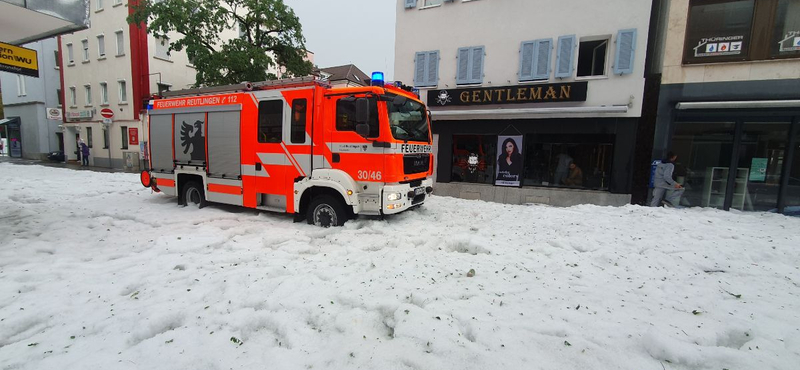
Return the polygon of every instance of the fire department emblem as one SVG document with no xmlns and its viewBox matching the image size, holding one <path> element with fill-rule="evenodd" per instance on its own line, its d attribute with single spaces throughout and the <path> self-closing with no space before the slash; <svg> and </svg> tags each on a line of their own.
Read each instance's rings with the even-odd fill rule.
<svg viewBox="0 0 800 370">
<path fill-rule="evenodd" d="M 439 104 L 443 106 L 452 101 L 452 100 L 449 94 L 446 90 L 441 90 L 437 96 L 436 100 Z"/>
<path fill-rule="evenodd" d="M 368 145 L 363 145 L 362 147 L 365 152 L 368 150 Z"/>
<path fill-rule="evenodd" d="M 181 144 L 184 149 L 183 153 L 187 154 L 191 148 L 191 160 L 204 161 L 205 159 L 205 143 L 203 133 L 202 131 L 203 121 L 198 120 L 192 125 L 183 121 L 181 128 Z"/>
</svg>

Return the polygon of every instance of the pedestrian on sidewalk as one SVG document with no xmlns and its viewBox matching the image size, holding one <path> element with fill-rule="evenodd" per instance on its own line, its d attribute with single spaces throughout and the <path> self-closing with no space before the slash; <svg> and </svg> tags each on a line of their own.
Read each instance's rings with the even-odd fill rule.
<svg viewBox="0 0 800 370">
<path fill-rule="evenodd" d="M 88 158 L 89 156 L 89 149 L 85 142 L 81 139 L 80 142 L 81 158 L 82 162 L 82 166 L 88 166 L 89 164 Z"/>
<path fill-rule="evenodd" d="M 660 206 L 663 197 L 665 205 L 675 207 L 680 207 L 680 200 L 682 195 L 685 190 L 682 185 L 673 180 L 674 164 L 677 159 L 677 155 L 670 151 L 665 159 L 661 163 L 657 165 L 654 177 L 653 187 L 653 195 L 650 206 L 655 207 Z"/>
</svg>

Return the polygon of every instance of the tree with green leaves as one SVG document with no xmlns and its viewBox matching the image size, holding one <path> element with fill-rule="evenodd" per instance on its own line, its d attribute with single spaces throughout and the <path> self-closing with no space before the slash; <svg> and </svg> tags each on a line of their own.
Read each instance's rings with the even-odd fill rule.
<svg viewBox="0 0 800 370">
<path fill-rule="evenodd" d="M 234 84 L 246 81 L 260 81 L 278 78 L 274 73 L 267 73 L 268 69 L 280 69 L 285 76 L 306 76 L 312 72 L 312 64 L 306 60 L 307 52 L 300 22 L 292 9 L 279 0 L 140 0 L 130 2 L 133 10 L 126 21 L 141 27 L 146 23 L 148 32 L 158 38 L 165 38 L 171 32 L 177 32 L 182 37 L 177 40 L 170 40 L 169 51 L 180 51 L 185 49 L 189 59 L 197 70 L 195 86 L 208 86 Z M 225 33 L 232 35 L 228 40 L 220 37 Z"/>
</svg>

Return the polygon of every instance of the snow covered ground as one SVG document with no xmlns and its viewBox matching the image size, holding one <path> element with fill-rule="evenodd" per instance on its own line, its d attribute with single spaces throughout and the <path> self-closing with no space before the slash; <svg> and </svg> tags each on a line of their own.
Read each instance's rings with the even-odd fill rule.
<svg viewBox="0 0 800 370">
<path fill-rule="evenodd" d="M 771 214 L 641 208 L 514 206 L 432 196 L 423 208 L 383 220 L 362 218 L 341 228 L 322 229 L 293 221 L 289 216 L 216 205 L 200 210 L 178 207 L 175 199 L 142 188 L 135 174 L 102 173 L 0 163 L 0 369 L 651 369 L 798 369 L 800 354 L 800 219 Z"/>
</svg>

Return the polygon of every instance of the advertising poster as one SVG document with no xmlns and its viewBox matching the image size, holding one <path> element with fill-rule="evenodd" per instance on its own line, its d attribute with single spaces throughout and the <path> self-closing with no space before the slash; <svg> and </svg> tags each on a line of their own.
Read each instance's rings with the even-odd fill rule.
<svg viewBox="0 0 800 370">
<path fill-rule="evenodd" d="M 751 162 L 750 177 L 750 182 L 760 182 L 765 181 L 766 177 L 768 158 L 752 158 Z"/>
<path fill-rule="evenodd" d="M 521 186 L 523 166 L 523 157 L 522 152 L 523 138 L 522 134 L 517 136 L 498 136 L 497 170 L 495 180 L 495 186 L 510 186 L 517 187 Z"/>
<path fill-rule="evenodd" d="M 129 145 L 139 145 L 138 133 L 138 129 L 136 128 L 130 128 L 128 129 L 129 133 Z"/>
</svg>

